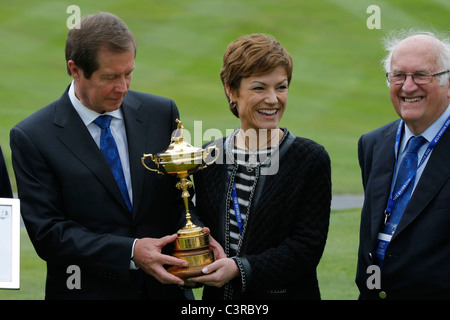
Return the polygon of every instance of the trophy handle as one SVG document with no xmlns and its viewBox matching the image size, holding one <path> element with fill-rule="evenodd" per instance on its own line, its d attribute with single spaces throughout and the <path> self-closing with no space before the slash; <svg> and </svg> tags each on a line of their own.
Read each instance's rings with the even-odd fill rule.
<svg viewBox="0 0 450 320">
<path fill-rule="evenodd" d="M 220 153 L 220 149 L 218 148 L 215 145 L 213 146 L 208 147 L 207 152 L 204 158 L 206 158 L 206 156 L 210 154 L 213 149 L 216 151 L 216 155 L 214 159 L 211 161 L 207 163 L 206 162 L 204 167 L 205 167 L 212 164 L 213 163 L 218 159 Z"/>
<path fill-rule="evenodd" d="M 151 158 L 152 162 L 153 160 L 157 165 L 157 163 L 154 159 L 153 155 L 151 154 L 143 154 L 143 158 L 142 156 L 141 161 L 145 168 L 149 170 L 157 173 L 163 175 L 163 173 L 156 169 L 151 168 L 146 165 L 145 160 L 147 158 Z"/>
</svg>

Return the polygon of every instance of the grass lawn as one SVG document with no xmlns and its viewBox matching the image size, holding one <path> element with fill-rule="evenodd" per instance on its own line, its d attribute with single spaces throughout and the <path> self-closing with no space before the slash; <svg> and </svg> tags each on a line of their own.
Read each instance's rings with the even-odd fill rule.
<svg viewBox="0 0 450 320">
<path fill-rule="evenodd" d="M 318 274 L 319 286 L 321 291 L 322 299 L 327 300 L 353 300 L 358 298 L 359 292 L 354 281 L 355 280 L 359 235 L 360 209 L 347 210 L 332 211 L 329 230 L 328 237 L 324 253 L 318 267 Z"/>
</svg>

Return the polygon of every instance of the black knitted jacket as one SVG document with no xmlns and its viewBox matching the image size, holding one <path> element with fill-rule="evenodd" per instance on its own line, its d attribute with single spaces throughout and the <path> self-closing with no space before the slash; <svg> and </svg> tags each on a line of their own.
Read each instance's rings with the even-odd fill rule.
<svg viewBox="0 0 450 320">
<path fill-rule="evenodd" d="M 319 299 L 320 295 L 316 272 L 316 268 L 322 256 L 328 232 L 331 197 L 331 172 L 329 156 L 323 147 L 312 140 L 295 137 L 286 130 L 289 139 L 283 139 L 280 148 L 279 165 L 275 175 L 259 175 L 250 210 L 239 251 L 235 260 L 239 267 L 241 275 L 239 279 L 235 279 L 222 288 L 204 287 L 203 299 L 222 299 L 226 298 L 237 299 Z M 210 228 L 211 234 L 224 248 L 228 254 L 229 237 L 228 233 L 230 196 L 236 165 L 226 161 L 226 152 L 222 148 L 221 152 L 222 160 L 194 174 L 197 212 L 203 224 Z M 228 144 L 223 140 L 218 140 L 220 145 Z"/>
</svg>

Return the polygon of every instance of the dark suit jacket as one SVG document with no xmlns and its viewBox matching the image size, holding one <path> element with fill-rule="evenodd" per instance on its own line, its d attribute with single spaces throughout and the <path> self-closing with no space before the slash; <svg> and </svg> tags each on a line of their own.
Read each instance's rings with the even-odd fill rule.
<svg viewBox="0 0 450 320">
<path fill-rule="evenodd" d="M 143 283 L 147 283 L 146 295 L 151 298 L 184 298 L 183 292 L 175 285 L 161 285 L 153 278 L 143 275 L 143 271 L 130 271 L 130 263 L 132 244 L 135 238 L 144 237 L 158 238 L 176 232 L 184 220 L 180 193 L 175 187 L 176 180 L 170 177 L 158 175 L 145 169 L 140 160 L 144 153 L 157 153 L 167 149 L 172 132 L 176 129 L 177 107 L 172 100 L 152 95 L 129 91 L 124 100 L 122 106 L 128 142 L 131 178 L 133 189 L 133 213 L 128 211 L 108 164 L 72 105 L 67 90 L 60 99 L 41 109 L 16 125 L 10 133 L 12 154 L 23 218 L 31 240 L 39 256 L 47 262 L 46 298 L 68 299 L 75 298 L 114 299 L 139 298 Z M 66 283 L 71 273 L 66 273 L 69 265 L 78 265 L 81 271 L 81 290 L 68 290 Z"/>
<path fill-rule="evenodd" d="M 381 290 L 386 293 L 387 298 L 398 299 L 450 299 L 450 293 L 450 131 L 446 131 L 434 149 L 388 248 L 381 273 Z M 372 259 L 378 233 L 382 225 L 394 168 L 394 146 L 398 120 L 361 137 L 358 144 L 358 153 L 365 193 L 365 200 L 361 215 L 360 240 L 356 281 L 363 299 L 379 297 L 379 289 L 368 290 L 366 280 L 373 272 L 367 273 L 368 266 L 373 264 Z"/>
<path fill-rule="evenodd" d="M 13 197 L 12 192 L 10 181 L 2 151 L 0 146 L 0 197 L 7 198 L 11 198 Z"/>
<path fill-rule="evenodd" d="M 328 232 L 331 196 L 331 173 L 329 156 L 323 147 L 311 140 L 294 136 L 286 131 L 286 137 L 279 148 L 279 165 L 275 174 L 258 176 L 257 184 L 252 191 L 252 200 L 238 256 L 241 276 L 231 281 L 233 299 L 265 300 L 270 299 L 320 299 L 320 293 L 316 270 L 323 252 Z M 211 234 L 224 248 L 229 255 L 229 208 L 234 177 L 238 169 L 233 159 L 228 157 L 230 150 L 225 150 L 223 139 L 213 142 L 221 149 L 219 161 L 194 174 L 197 202 L 197 213 L 204 224 L 210 228 Z M 223 299 L 231 293 L 226 286 L 219 288 L 204 286 L 203 299 Z"/>
</svg>

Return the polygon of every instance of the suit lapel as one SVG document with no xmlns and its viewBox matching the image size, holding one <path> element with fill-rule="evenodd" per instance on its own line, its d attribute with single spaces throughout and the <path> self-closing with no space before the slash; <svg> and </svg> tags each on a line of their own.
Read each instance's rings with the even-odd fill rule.
<svg viewBox="0 0 450 320">
<path fill-rule="evenodd" d="M 397 228 L 393 238 L 394 238 L 422 213 L 426 207 L 438 193 L 444 184 L 450 178 L 450 130 L 446 130 L 446 131 L 434 149 L 427 164 L 408 205 Z"/>
<path fill-rule="evenodd" d="M 58 106 L 55 111 L 54 125 L 61 129 L 56 135 L 65 146 L 94 174 L 103 185 L 121 205 L 128 212 L 125 202 L 108 164 L 89 132 L 71 103 L 66 89 L 66 91 L 60 99 Z"/>
<path fill-rule="evenodd" d="M 389 195 L 395 159 L 394 147 L 395 143 L 395 135 L 398 123 L 396 121 L 395 124 L 388 127 L 386 131 L 381 135 L 374 146 L 373 155 L 372 183 L 371 184 L 373 187 L 370 194 L 370 197 L 372 205 L 372 226 L 371 233 L 372 239 L 376 239 L 384 219 L 384 213 Z M 379 199 L 385 199 L 382 201 Z"/>
<path fill-rule="evenodd" d="M 140 201 L 142 197 L 145 169 L 141 162 L 141 158 L 146 151 L 141 148 L 147 144 L 139 142 L 146 139 L 147 135 L 145 129 L 143 117 L 139 111 L 141 103 L 129 94 L 125 97 L 122 107 L 124 117 L 127 136 L 129 157 L 131 178 L 133 194 L 133 217 L 137 217 L 135 213 L 139 211 Z"/>
</svg>

